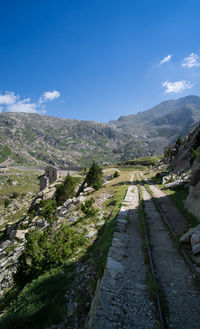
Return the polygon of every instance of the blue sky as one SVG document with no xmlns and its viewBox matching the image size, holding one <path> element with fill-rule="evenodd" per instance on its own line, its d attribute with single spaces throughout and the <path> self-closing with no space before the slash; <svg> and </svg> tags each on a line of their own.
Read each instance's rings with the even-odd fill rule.
<svg viewBox="0 0 200 329">
<path fill-rule="evenodd" d="M 0 111 L 27 112 L 33 112 L 62 117 L 106 122 L 122 115 L 132 114 L 149 108 L 167 99 L 177 98 L 192 94 L 200 96 L 200 21 L 199 17 L 200 9 L 200 0 L 170 0 L 166 1 L 158 0 L 36 0 L 10 0 L 6 1 L 0 0 Z"/>
</svg>

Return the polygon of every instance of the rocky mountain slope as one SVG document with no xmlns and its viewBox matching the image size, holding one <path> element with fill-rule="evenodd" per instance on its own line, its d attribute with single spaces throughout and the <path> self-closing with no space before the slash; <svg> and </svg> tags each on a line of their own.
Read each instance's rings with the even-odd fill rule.
<svg viewBox="0 0 200 329">
<path fill-rule="evenodd" d="M 185 136 L 194 124 L 200 121 L 200 97 L 196 96 L 189 96 L 175 100 L 169 100 L 158 105 L 149 110 L 132 115 L 120 117 L 117 121 L 113 121 L 108 124 L 104 124 L 98 122 L 63 119 L 35 114 L 15 113 L 0 113 L 0 163 L 7 164 L 32 164 L 43 165 L 46 163 L 56 164 L 60 167 L 67 167 L 72 166 L 83 167 L 88 165 L 93 160 L 103 163 L 112 163 L 118 161 L 124 161 L 136 157 L 161 154 L 163 153 L 163 148 L 171 142 L 175 141 L 179 135 Z"/>
<path fill-rule="evenodd" d="M 89 121 L 83 121 L 64 119 L 34 114 L 14 113 L 0 113 L 0 162 L 27 164 L 37 164 L 52 163 L 61 167 L 74 166 L 82 167 L 94 160 L 101 162 L 112 162 L 124 160 L 137 156 L 154 154 L 158 150 L 162 153 L 162 144 L 159 140 L 154 147 L 150 145 L 151 141 L 144 137 L 133 136 L 107 124 Z"/>
<path fill-rule="evenodd" d="M 138 113 L 134 115 L 122 116 L 116 121 L 111 121 L 111 125 L 115 127 L 120 128 L 124 131 L 134 134 L 138 134 L 148 138 L 160 138 L 167 139 L 168 143 L 176 140 L 178 136 L 185 136 L 189 132 L 191 127 L 197 122 L 200 121 L 200 97 L 196 96 L 186 96 L 188 97 L 181 98 L 177 100 L 169 100 L 162 103 L 146 111 Z"/>
</svg>

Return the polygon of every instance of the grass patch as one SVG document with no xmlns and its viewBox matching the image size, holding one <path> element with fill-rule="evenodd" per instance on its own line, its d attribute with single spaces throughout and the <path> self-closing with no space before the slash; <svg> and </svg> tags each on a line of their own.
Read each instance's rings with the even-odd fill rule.
<svg viewBox="0 0 200 329">
<path fill-rule="evenodd" d="M 164 189 L 163 190 L 170 198 L 177 207 L 183 216 L 187 219 L 190 226 L 193 227 L 198 225 L 199 223 L 198 219 L 184 208 L 184 203 L 189 193 L 187 189 L 170 190 Z"/>
<path fill-rule="evenodd" d="M 128 165 L 134 165 L 149 166 L 154 165 L 160 160 L 164 157 L 162 156 L 144 156 L 146 157 L 135 158 L 132 160 L 130 160 L 123 162 L 123 164 Z"/>
<path fill-rule="evenodd" d="M 8 146 L 5 146 L 1 149 L 0 154 L 0 163 L 1 163 L 7 160 L 8 158 L 11 154 L 12 153 Z"/>
<path fill-rule="evenodd" d="M 59 321 L 67 311 L 66 301 L 63 295 L 63 291 L 66 291 L 70 286 L 70 282 L 73 277 L 73 266 L 66 268 L 62 267 L 50 270 L 31 282 L 30 284 L 26 285 L 19 295 L 17 299 L 12 302 L 11 306 L 0 321 L 1 329 L 16 329 L 27 328 L 42 329 Z M 11 297 L 11 291 L 9 296 L 7 293 L 7 304 Z M 17 288 L 12 290 L 13 294 L 18 292 Z"/>
</svg>

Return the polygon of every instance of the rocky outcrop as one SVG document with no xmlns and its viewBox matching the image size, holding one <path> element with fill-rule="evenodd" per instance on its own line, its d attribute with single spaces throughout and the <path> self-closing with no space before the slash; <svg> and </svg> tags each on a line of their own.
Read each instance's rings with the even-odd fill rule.
<svg viewBox="0 0 200 329">
<path fill-rule="evenodd" d="M 190 243 L 192 248 L 192 252 L 194 256 L 199 255 L 200 255 L 200 224 L 195 227 L 191 228 L 189 231 L 182 235 L 181 239 L 180 237 L 180 242 L 186 243 Z"/>
<path fill-rule="evenodd" d="M 172 171 L 177 173 L 181 173 L 193 167 L 193 164 L 200 150 L 200 125 L 199 123 L 196 127 L 191 130 L 190 134 L 186 136 L 183 140 L 181 138 L 177 139 L 177 143 L 172 144 L 165 148 L 165 162 L 168 163 Z"/>
<path fill-rule="evenodd" d="M 31 212 L 33 210 L 37 210 L 39 209 L 41 200 L 48 200 L 53 198 L 56 190 L 56 186 L 61 183 L 62 179 L 63 178 L 59 178 L 55 183 L 51 184 L 43 190 L 38 193 L 37 193 L 35 197 L 31 203 L 30 207 L 29 208 L 29 212 Z"/>
<path fill-rule="evenodd" d="M 191 131 L 191 133 L 182 140 L 178 139 L 176 143 L 167 147 L 165 150 L 165 157 L 164 162 L 168 164 L 172 172 L 167 176 L 163 177 L 162 183 L 168 188 L 176 188 L 185 186 L 189 188 L 189 194 L 185 202 L 185 208 L 200 220 L 200 123 Z"/>
<path fill-rule="evenodd" d="M 33 214 L 24 214 L 23 218 L 17 222 L 13 223 L 12 222 L 8 223 L 5 229 L 1 233 L 8 239 L 0 243 L 0 296 L 4 293 L 5 289 L 11 285 L 13 276 L 17 269 L 18 259 L 23 252 L 26 240 L 26 235 L 31 229 L 37 228 L 40 230 L 45 230 L 49 225 L 46 219 L 42 218 L 40 215 L 40 204 L 41 200 L 48 200 L 53 198 L 56 189 L 56 185 L 59 184 L 62 179 L 61 177 L 56 183 L 49 185 L 49 187 L 38 193 L 37 193 L 30 206 L 29 211 L 34 209 L 36 211 L 36 215 L 33 218 Z M 85 198 L 81 195 L 80 197 L 67 200 L 63 206 L 57 208 L 57 214 L 59 219 L 53 223 L 53 227 L 59 224 L 60 220 L 67 215 L 67 213 L 79 205 Z"/>
<path fill-rule="evenodd" d="M 200 218 L 200 140 L 198 140 L 199 144 L 197 145 L 199 145 L 196 150 L 197 153 L 196 154 L 197 158 L 194 161 L 191 168 L 191 177 L 190 182 L 191 186 L 189 192 L 189 194 L 185 202 L 185 205 L 186 209 L 196 216 L 199 220 Z M 197 136 L 200 136 L 200 127 L 199 130 L 199 135 Z"/>
</svg>

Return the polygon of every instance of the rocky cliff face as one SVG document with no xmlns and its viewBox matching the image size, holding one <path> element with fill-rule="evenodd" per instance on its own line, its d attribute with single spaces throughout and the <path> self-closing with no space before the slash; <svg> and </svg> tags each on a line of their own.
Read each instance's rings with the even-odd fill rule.
<svg viewBox="0 0 200 329">
<path fill-rule="evenodd" d="M 190 185 L 189 194 L 187 198 L 185 203 L 185 207 L 199 219 L 200 219 L 200 123 L 182 140 L 178 139 L 176 143 L 171 145 L 165 149 L 165 162 L 167 162 L 175 173 L 182 174 L 187 171 L 189 174 L 190 180 Z"/>
<path fill-rule="evenodd" d="M 194 163 L 192 167 L 191 174 L 191 181 L 190 179 L 191 184 L 190 191 L 185 203 L 185 207 L 199 219 L 200 219 L 200 154 L 198 154 L 198 156 Z"/>
</svg>

